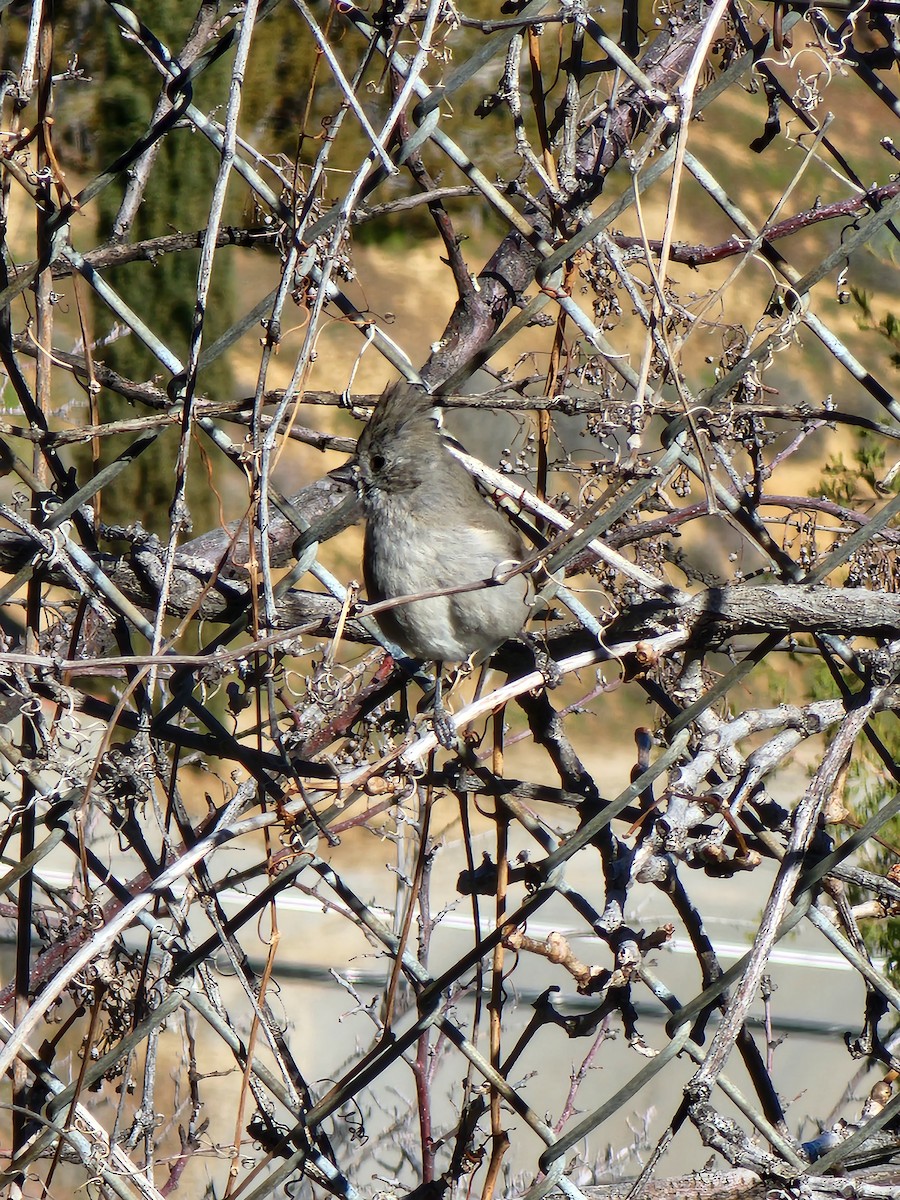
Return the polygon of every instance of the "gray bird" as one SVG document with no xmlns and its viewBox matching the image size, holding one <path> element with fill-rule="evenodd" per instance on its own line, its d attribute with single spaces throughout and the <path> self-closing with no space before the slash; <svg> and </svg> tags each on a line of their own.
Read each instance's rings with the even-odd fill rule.
<svg viewBox="0 0 900 1200">
<path fill-rule="evenodd" d="M 401 382 L 385 390 L 358 442 L 356 474 L 360 497 L 366 514 L 363 571 L 369 600 L 373 602 L 498 578 L 526 557 L 524 542 L 508 520 L 483 497 L 469 474 L 450 452 L 433 416 L 433 402 L 422 390 Z M 504 641 L 520 633 L 529 615 L 533 587 L 527 574 L 516 575 L 503 584 L 489 584 L 478 589 L 411 601 L 375 614 L 382 631 L 413 658 L 436 661 L 438 683 L 435 700 L 435 730 L 444 744 L 454 732 L 440 706 L 440 664 L 470 659 L 482 661 Z"/>
</svg>

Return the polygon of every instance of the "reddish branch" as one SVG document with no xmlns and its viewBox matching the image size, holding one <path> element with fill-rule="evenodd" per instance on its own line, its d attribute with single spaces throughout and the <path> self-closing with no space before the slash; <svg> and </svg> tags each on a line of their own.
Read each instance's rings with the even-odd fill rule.
<svg viewBox="0 0 900 1200">
<path fill-rule="evenodd" d="M 900 178 L 881 187 L 873 188 L 860 195 L 813 208 L 794 215 L 762 231 L 761 236 L 770 241 L 781 239 L 825 221 L 848 216 L 858 217 L 870 209 L 875 209 L 900 192 Z M 162 256 L 201 248 L 206 236 L 206 229 L 161 236 L 129 244 L 110 244 L 86 253 L 83 260 L 95 269 L 103 270 L 137 261 L 153 261 Z M 675 243 L 670 250 L 670 260 L 694 267 L 711 264 L 747 251 L 752 244 L 749 239 L 734 236 L 714 246 Z M 220 229 L 216 239 L 216 246 L 262 247 L 275 245 L 282 234 L 280 230 L 268 228 L 242 228 L 231 226 Z M 465 196 L 472 194 L 472 188 L 441 189 L 434 187 L 422 195 L 406 198 L 402 206 L 408 208 L 425 204 L 440 211 L 440 200 L 448 195 Z M 610 239 L 621 249 L 644 248 L 644 240 L 636 236 L 613 234 Z M 75 271 L 68 261 L 58 259 L 51 265 L 53 279 L 70 277 Z M 650 240 L 647 244 L 652 253 L 660 254 L 661 240 Z M 392 202 L 377 211 L 395 211 L 401 207 L 400 202 Z M 366 219 L 375 213 L 374 209 L 361 215 Z M 21 269 L 27 271 L 32 264 L 25 264 Z M 452 235 L 444 231 L 445 241 Z M 468 274 L 464 283 L 469 286 Z"/>
<path fill-rule="evenodd" d="M 761 236 L 768 241 L 778 240 L 825 221 L 839 217 L 858 217 L 870 209 L 877 209 L 886 201 L 900 193 L 900 178 L 882 187 L 871 189 L 863 194 L 826 205 L 817 206 L 788 218 L 762 231 Z M 670 257 L 672 261 L 686 264 L 694 268 L 723 260 L 734 255 L 747 252 L 753 243 L 749 239 L 733 236 L 716 246 L 694 245 L 677 243 L 672 246 Z M 611 240 L 619 247 L 625 249 L 645 246 L 642 238 L 616 234 Z M 662 243 L 658 239 L 647 242 L 652 253 L 659 254 Z"/>
</svg>

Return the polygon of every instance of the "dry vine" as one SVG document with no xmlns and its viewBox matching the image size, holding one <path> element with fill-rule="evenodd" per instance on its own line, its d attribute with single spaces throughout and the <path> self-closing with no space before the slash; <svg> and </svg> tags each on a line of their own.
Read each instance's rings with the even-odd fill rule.
<svg viewBox="0 0 900 1200">
<path fill-rule="evenodd" d="M 889 125 L 900 113 L 889 74 L 900 61 L 896 3 L 766 6 L 699 0 L 606 12 L 581 0 L 359 5 L 280 0 L 199 3 L 182 46 L 165 46 L 150 6 L 86 0 L 77 8 L 157 71 L 152 121 L 126 152 L 76 186 L 58 130 L 75 90 L 104 87 L 72 56 L 60 5 L 5 2 L 0 147 L 0 356 L 4 369 L 2 582 L 2 914 L 15 939 L 15 963 L 2 991 L 3 1179 L 9 1195 L 99 1194 L 105 1197 L 335 1195 L 687 1196 L 896 1195 L 898 987 L 859 927 L 900 913 L 888 824 L 899 810 L 900 602 L 897 402 L 889 355 L 898 327 L 863 295 L 865 271 L 895 252 L 900 197 Z M 364 419 L 374 395 L 317 387 L 313 363 L 338 323 L 470 424 L 514 413 L 521 435 L 496 466 L 463 456 L 487 493 L 521 516 L 554 583 L 539 632 L 563 682 L 552 690 L 523 643 L 502 646 L 481 688 L 458 691 L 459 753 L 445 755 L 416 706 L 422 665 L 390 658 L 370 615 L 330 567 L 328 540 L 357 517 L 355 498 L 325 474 L 286 498 L 273 479 L 283 442 L 350 452 L 354 440 L 325 416 L 348 404 Z M 779 1078 L 771 954 L 796 927 L 809 927 L 857 973 L 859 1012 L 846 1015 L 847 1104 L 835 1115 L 797 1078 Z M 410 361 L 411 330 L 358 309 L 352 293 L 354 230 L 428 209 L 456 307 L 425 363 Z M 266 21 L 317 47 L 316 77 L 293 85 L 333 108 L 294 166 L 242 121 L 243 84 Z M 163 141 L 187 130 L 217 167 L 203 228 L 132 237 Z M 168 540 L 102 522 L 102 495 L 168 427 L 177 430 Z M 154 334 L 154 294 L 139 312 L 108 281 L 110 269 L 200 250 L 185 354 Z M 303 1014 L 280 1010 L 280 974 L 317 964 L 285 930 L 300 906 L 354 933 L 351 953 L 335 938 L 332 992 Z M 213 342 L 206 318 L 215 265 L 250 246 L 270 257 L 275 286 Z M 753 945 L 726 969 L 709 929 L 718 890 L 736 878 L 766 882 Z M 153 351 L 154 378 L 125 378 L 87 340 L 92 305 Z M 253 396 L 207 396 L 204 371 L 250 331 L 257 340 Z M 187 482 L 203 473 L 243 520 L 191 537 Z M 467 260 L 460 230 L 485 211 L 504 231 L 481 269 Z M 122 190 L 112 238 L 84 249 L 85 218 L 108 187 Z M 672 1179 L 664 1155 L 691 1137 L 716 1170 Z M 820 489 L 826 457 L 858 431 L 867 438 L 859 469 L 831 464 L 840 487 Z M 686 994 L 661 951 L 679 935 L 692 946 L 699 982 Z M 130 448 L 98 472 L 66 454 L 119 434 Z M 359 848 L 395 854 L 373 903 Z M 688 1061 L 675 1102 L 652 1123 L 649 1096 Z M 133 417 L 102 421 L 94 401 L 103 388 L 132 402 Z M 630 1144 L 611 1145 L 610 1122 L 639 1109 L 647 1119 Z M 633 744 L 631 782 L 609 788 L 606 757 Z M 860 815 L 854 766 L 882 779 L 878 802 Z M 643 929 L 639 907 L 656 888 L 668 916 Z M 196 104 L 196 81 L 216 67 L 216 102 Z M 290 381 L 275 386 L 275 352 L 291 345 Z M 785 788 L 778 774 L 800 761 L 809 782 Z M 361 143 L 352 171 L 332 169 L 332 156 Z M 25 210 L 32 224 L 26 253 L 12 217 Z M 338 1028 L 352 1019 L 356 1044 L 346 1060 Z M 65 304 L 78 313 L 82 339 L 60 318 Z M 589 1073 L 614 1061 L 599 1093 Z M 240 189 L 244 224 L 226 203 Z M 861 328 L 846 319 L 855 289 Z M 823 1127 L 802 1140 L 802 1116 Z"/>
</svg>

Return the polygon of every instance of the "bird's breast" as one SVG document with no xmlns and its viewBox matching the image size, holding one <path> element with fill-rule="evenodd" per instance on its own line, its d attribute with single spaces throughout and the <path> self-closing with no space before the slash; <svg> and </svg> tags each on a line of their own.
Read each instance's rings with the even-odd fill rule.
<svg viewBox="0 0 900 1200">
<path fill-rule="evenodd" d="M 473 527 L 456 526 L 445 512 L 439 524 L 406 505 L 391 505 L 367 522 L 364 556 L 364 575 L 370 600 L 393 599 L 490 579 L 498 566 L 520 557 L 521 551 L 511 530 Z M 475 653 L 485 654 L 520 631 L 528 617 L 528 582 L 521 575 L 504 584 L 420 599 L 382 611 L 376 616 L 383 632 L 414 658 L 459 662 Z"/>
</svg>

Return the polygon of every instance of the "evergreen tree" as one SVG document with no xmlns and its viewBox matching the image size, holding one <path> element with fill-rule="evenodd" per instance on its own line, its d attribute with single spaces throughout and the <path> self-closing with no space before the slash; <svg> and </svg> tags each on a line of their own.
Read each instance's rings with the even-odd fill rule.
<svg viewBox="0 0 900 1200">
<path fill-rule="evenodd" d="M 217 160 L 213 146 L 188 128 L 174 128 L 163 138 L 144 198 L 128 237 L 137 240 L 205 227 Z M 105 22 L 98 67 L 105 75 L 104 87 L 97 89 L 96 152 L 98 164 L 109 164 L 147 129 L 161 82 L 152 67 L 135 48 L 123 40 L 112 22 Z M 108 281 L 177 356 L 186 358 L 192 324 L 199 251 L 162 255 L 154 262 L 134 262 L 108 272 Z M 146 527 L 161 534 L 167 532 L 178 430 L 169 430 L 103 493 L 102 514 L 107 523 L 129 523 L 138 517 Z M 98 352 L 109 367 L 137 381 L 164 374 L 158 361 L 129 330 Z M 178 0 L 155 0 L 154 5 L 136 5 L 137 12 L 172 50 L 180 47 L 189 31 L 191 14 Z M 233 273 L 227 254 L 216 255 L 204 340 L 208 345 L 229 323 Z M 187 497 L 196 532 L 217 521 L 217 507 L 200 455 L 192 450 Z M 214 64 L 194 82 L 194 102 L 203 109 L 224 101 L 228 76 L 228 62 Z M 231 372 L 220 358 L 199 374 L 198 394 L 220 397 L 231 391 Z M 101 234 L 111 235 L 127 181 L 125 177 L 102 193 L 98 206 Z M 134 414 L 127 400 L 104 389 L 99 399 L 101 421 L 111 421 Z M 95 333 L 101 340 L 113 334 L 116 317 L 100 303 L 96 306 Z M 119 437 L 103 439 L 100 466 L 120 453 L 128 441 Z"/>
</svg>

